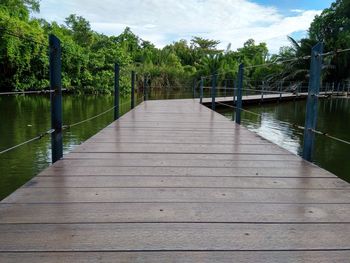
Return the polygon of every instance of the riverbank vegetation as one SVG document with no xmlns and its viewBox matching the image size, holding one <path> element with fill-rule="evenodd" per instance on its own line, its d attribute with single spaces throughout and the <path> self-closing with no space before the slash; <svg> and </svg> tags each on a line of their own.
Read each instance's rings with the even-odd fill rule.
<svg viewBox="0 0 350 263">
<path fill-rule="evenodd" d="M 49 87 L 48 34 L 55 34 L 62 42 L 62 71 L 63 87 L 73 92 L 102 93 L 112 92 L 113 84 L 113 70 L 115 62 L 119 63 L 122 69 L 121 76 L 121 87 L 123 92 L 127 92 L 130 84 L 129 76 L 130 70 L 134 70 L 139 74 L 138 82 L 142 85 L 142 77 L 147 76 L 151 86 L 164 87 L 179 87 L 192 85 L 193 81 L 213 73 L 219 73 L 221 79 L 234 79 L 239 65 L 242 61 L 247 66 L 259 65 L 266 63 L 275 63 L 269 66 L 252 68 L 246 72 L 250 80 L 281 81 L 304 81 L 308 79 L 309 60 L 305 59 L 283 63 L 276 62 L 310 55 L 311 47 L 319 41 L 325 41 L 325 51 L 334 51 L 349 47 L 350 39 L 350 1 L 338 0 L 329 8 L 323 11 L 321 15 L 316 17 L 310 27 L 308 37 L 297 41 L 290 37 L 291 46 L 281 48 L 279 54 L 270 55 L 266 43 L 256 43 L 251 39 L 247 40 L 242 48 L 231 50 L 230 45 L 224 50 L 217 49 L 220 41 L 193 37 L 191 41 L 181 40 L 168 45 L 163 48 L 158 48 L 153 44 L 138 37 L 128 27 L 118 36 L 107 36 L 92 30 L 89 23 L 85 18 L 73 14 L 66 18 L 65 23 L 61 25 L 55 22 L 50 23 L 42 19 L 32 18 L 31 14 L 40 11 L 39 0 L 0 0 L 0 91 L 42 90 Z M 350 53 L 341 53 L 325 58 L 324 80 L 335 82 L 346 81 L 350 76 Z"/>
</svg>

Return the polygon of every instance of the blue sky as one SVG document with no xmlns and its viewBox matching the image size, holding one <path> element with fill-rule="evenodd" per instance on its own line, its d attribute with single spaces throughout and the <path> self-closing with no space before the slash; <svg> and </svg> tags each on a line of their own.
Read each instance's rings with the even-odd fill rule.
<svg viewBox="0 0 350 263">
<path fill-rule="evenodd" d="M 233 49 L 240 48 L 247 39 L 252 38 L 259 42 L 266 42 L 271 53 L 276 53 L 281 46 L 288 45 L 287 35 L 299 38 L 305 36 L 313 18 L 323 10 L 331 5 L 332 1 L 325 0 L 215 0 L 98 0 L 41 0 L 41 13 L 35 16 L 42 17 L 50 21 L 64 22 L 64 18 L 73 13 L 84 17 L 89 20 L 93 29 L 101 33 L 109 35 L 118 35 L 127 25 L 143 39 L 148 40 L 160 47 L 181 39 L 190 40 L 194 35 L 221 41 L 220 47 L 225 48 L 230 42 Z"/>
<path fill-rule="evenodd" d="M 289 10 L 297 9 L 304 10 L 308 10 L 312 9 L 321 10 L 330 7 L 331 3 L 335 1 L 327 0 L 277 0 L 257 0 L 253 2 L 264 5 L 269 5 L 277 7 L 281 12 L 286 12 L 287 14 Z"/>
</svg>

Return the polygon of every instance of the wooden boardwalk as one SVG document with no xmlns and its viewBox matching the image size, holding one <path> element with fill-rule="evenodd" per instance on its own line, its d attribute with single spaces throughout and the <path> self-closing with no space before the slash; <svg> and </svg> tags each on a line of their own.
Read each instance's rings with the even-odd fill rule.
<svg viewBox="0 0 350 263">
<path fill-rule="evenodd" d="M 0 262 L 92 262 L 153 262 L 269 262 L 350 262 L 350 185 L 330 173 L 311 164 L 230 121 L 193 100 L 170 100 L 166 101 L 147 101 L 98 133 L 55 164 L 47 169 L 0 203 Z"/>
<path fill-rule="evenodd" d="M 276 93 L 277 94 L 265 94 L 262 96 L 261 94 L 257 95 L 243 95 L 242 98 L 242 102 L 245 104 L 254 104 L 264 102 L 288 101 L 299 99 L 306 99 L 308 95 L 308 93 L 298 93 L 300 94 L 292 93 L 282 93 L 281 95 Z M 218 104 L 223 103 L 232 103 L 233 101 L 233 96 L 226 96 L 222 97 L 216 97 L 215 100 Z M 203 104 L 207 104 L 211 103 L 212 99 L 213 98 L 203 98 Z M 320 96 L 326 96 L 326 94 L 320 92 Z"/>
<path fill-rule="evenodd" d="M 262 96 L 261 94 L 257 95 L 244 95 L 242 96 L 242 100 L 243 104 L 256 104 L 264 102 L 268 102 L 289 101 L 296 100 L 307 99 L 308 95 L 308 93 L 282 93 L 281 95 L 276 92 L 273 94 L 265 94 Z M 233 96 L 224 96 L 222 97 L 216 97 L 215 100 L 218 105 L 222 104 L 223 105 L 232 104 L 233 100 Z M 319 97 L 323 98 L 327 98 L 331 96 L 346 97 L 348 93 L 326 92 L 320 92 Z M 207 97 L 203 99 L 203 103 L 207 105 L 211 105 L 212 99 Z"/>
</svg>

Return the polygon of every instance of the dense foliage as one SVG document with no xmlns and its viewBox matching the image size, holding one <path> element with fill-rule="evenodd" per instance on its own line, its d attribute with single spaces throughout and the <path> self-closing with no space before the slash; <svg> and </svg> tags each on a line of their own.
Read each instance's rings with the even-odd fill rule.
<svg viewBox="0 0 350 263">
<path fill-rule="evenodd" d="M 123 33 L 118 36 L 106 36 L 92 30 L 88 21 L 81 16 L 71 15 L 65 19 L 65 25 L 60 25 L 55 22 L 51 23 L 41 19 L 31 18 L 30 13 L 39 12 L 39 0 L 0 0 L 0 91 L 44 89 L 49 86 L 48 75 L 48 53 L 47 40 L 49 34 L 55 34 L 62 42 L 63 85 L 66 89 L 76 92 L 89 92 L 100 93 L 111 92 L 113 85 L 113 66 L 115 62 L 121 64 L 121 87 L 124 92 L 128 91 L 130 83 L 130 71 L 135 70 L 138 74 L 138 80 L 141 86 L 143 77 L 149 78 L 149 85 L 156 87 L 181 87 L 185 85 L 192 85 L 194 79 L 215 73 L 219 73 L 220 79 L 234 79 L 240 62 L 248 66 L 274 62 L 272 65 L 252 68 L 246 71 L 247 77 L 251 80 L 267 80 L 271 81 L 286 80 L 308 80 L 309 60 L 300 60 L 289 63 L 274 63 L 283 60 L 302 57 L 310 54 L 311 47 L 318 41 L 325 41 L 326 51 L 345 48 L 349 46 L 350 34 L 349 27 L 350 3 L 345 0 L 337 0 L 330 8 L 325 10 L 321 15 L 316 17 L 310 28 L 309 37 L 297 42 L 291 38 L 291 47 L 282 47 L 278 55 L 269 56 L 267 47 L 265 43 L 256 44 L 251 38 L 238 50 L 232 51 L 229 45 L 225 51 L 217 48 L 219 41 L 195 37 L 189 42 L 182 40 L 175 42 L 160 49 L 149 42 L 141 39 L 126 28 Z M 332 81 L 339 81 L 346 80 L 349 76 L 349 53 L 343 53 L 326 59 L 327 66 L 324 71 L 325 78 Z"/>
</svg>

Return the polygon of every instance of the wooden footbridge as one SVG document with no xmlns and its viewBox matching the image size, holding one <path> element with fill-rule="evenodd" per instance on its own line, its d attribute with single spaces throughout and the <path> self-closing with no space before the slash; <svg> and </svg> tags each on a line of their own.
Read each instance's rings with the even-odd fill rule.
<svg viewBox="0 0 350 263">
<path fill-rule="evenodd" d="M 19 189 L 0 203 L 0 262 L 153 262 L 336 262 L 350 262 L 350 185 L 328 172 L 304 160 L 260 137 L 193 100 L 167 100 L 163 101 L 146 101 L 94 136 Z"/>
</svg>

